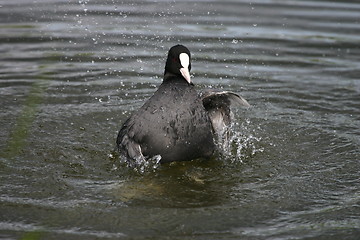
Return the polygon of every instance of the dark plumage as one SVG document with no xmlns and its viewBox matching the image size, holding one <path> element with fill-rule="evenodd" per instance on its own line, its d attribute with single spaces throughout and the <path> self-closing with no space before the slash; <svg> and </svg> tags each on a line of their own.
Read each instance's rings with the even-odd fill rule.
<svg viewBox="0 0 360 240">
<path fill-rule="evenodd" d="M 119 132 L 117 139 L 117 144 L 119 152 L 127 158 L 127 162 L 131 165 L 139 165 L 148 159 L 157 155 L 161 155 L 161 162 L 182 161 L 190 160 L 200 158 L 208 158 L 212 156 L 216 149 L 215 139 L 217 135 L 222 134 L 224 128 L 230 124 L 230 103 L 238 103 L 246 106 L 250 106 L 244 99 L 234 93 L 223 91 L 209 91 L 198 93 L 191 81 L 189 72 L 191 68 L 190 53 L 188 49 L 181 45 L 176 45 L 169 50 L 165 68 L 164 78 L 162 83 L 152 97 L 128 119 L 125 122 Z"/>
</svg>

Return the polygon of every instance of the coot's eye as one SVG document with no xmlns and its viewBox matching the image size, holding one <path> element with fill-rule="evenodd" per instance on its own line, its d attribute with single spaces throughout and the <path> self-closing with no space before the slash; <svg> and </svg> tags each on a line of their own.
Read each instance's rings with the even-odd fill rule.
<svg viewBox="0 0 360 240">
<path fill-rule="evenodd" d="M 178 61 L 176 57 L 173 57 L 172 60 L 173 62 L 177 62 Z"/>
</svg>

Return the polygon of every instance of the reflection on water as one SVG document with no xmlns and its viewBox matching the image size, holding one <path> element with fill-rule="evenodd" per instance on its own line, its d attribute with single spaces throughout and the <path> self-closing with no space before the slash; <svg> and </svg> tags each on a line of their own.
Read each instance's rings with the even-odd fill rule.
<svg viewBox="0 0 360 240">
<path fill-rule="evenodd" d="M 299 239 L 303 238 L 356 239 L 359 234 L 359 172 L 360 140 L 359 28 L 360 4 L 355 1 L 209 1 L 192 2 L 118 1 L 16 0 L 0 3 L 0 125 L 0 238 L 11 239 L 113 239 L 117 238 L 196 239 Z M 165 58 L 169 47 L 178 43 L 186 45 L 193 54 L 193 79 L 198 88 L 216 88 L 238 92 L 248 100 L 253 108 L 235 110 L 234 140 L 213 160 L 166 164 L 148 169 L 142 174 L 123 165 L 113 153 L 117 132 L 125 119 L 148 99 L 161 83 Z"/>
</svg>

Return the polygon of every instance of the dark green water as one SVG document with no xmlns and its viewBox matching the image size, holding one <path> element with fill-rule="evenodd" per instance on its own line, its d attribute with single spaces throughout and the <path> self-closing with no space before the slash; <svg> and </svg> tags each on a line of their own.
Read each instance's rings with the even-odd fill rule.
<svg viewBox="0 0 360 240">
<path fill-rule="evenodd" d="M 0 239 L 358 239 L 360 235 L 360 5 L 357 1 L 170 1 L 56 1 L 44 0 L 32 1 L 0 1 Z M 233 152 L 209 161 L 197 161 L 163 165 L 140 174 L 123 166 L 112 152 L 121 123 L 150 96 L 161 82 L 167 49 L 178 43 L 186 45 L 193 54 L 192 70 L 193 80 L 199 89 L 211 87 L 238 92 L 249 101 L 253 108 L 235 110 L 235 146 Z"/>
</svg>

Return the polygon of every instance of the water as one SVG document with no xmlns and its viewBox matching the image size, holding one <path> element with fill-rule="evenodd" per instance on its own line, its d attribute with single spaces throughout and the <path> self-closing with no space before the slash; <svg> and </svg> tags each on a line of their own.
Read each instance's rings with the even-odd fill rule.
<svg viewBox="0 0 360 240">
<path fill-rule="evenodd" d="M 48 0 L 28 1 L 0 1 L 0 125 L 0 239 L 306 239 L 358 239 L 360 232 L 359 160 L 360 156 L 360 48 L 360 4 L 356 1 L 185 1 L 181 2 L 153 1 L 52 1 Z M 161 82 L 167 49 L 178 43 L 186 45 L 193 54 L 192 70 L 193 80 L 199 89 L 211 87 L 239 92 L 253 107 L 235 110 L 234 141 L 232 152 L 208 161 L 197 161 L 162 165 L 141 174 L 124 166 L 112 152 L 121 123 L 150 96 Z"/>
</svg>

